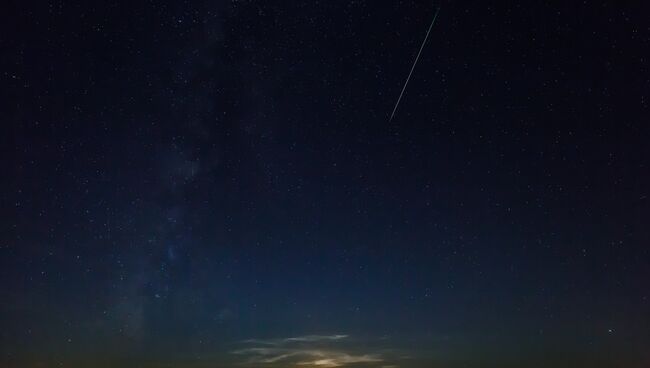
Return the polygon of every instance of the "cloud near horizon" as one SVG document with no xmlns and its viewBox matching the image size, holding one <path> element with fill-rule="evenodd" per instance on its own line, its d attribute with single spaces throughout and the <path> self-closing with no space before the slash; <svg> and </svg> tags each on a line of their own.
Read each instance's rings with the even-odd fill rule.
<svg viewBox="0 0 650 368">
<path fill-rule="evenodd" d="M 290 365 L 298 367 L 316 367 L 331 368 L 340 367 L 352 364 L 367 364 L 373 366 L 381 365 L 385 366 L 385 359 L 378 352 L 358 352 L 347 341 L 348 335 L 307 335 L 295 337 L 270 339 L 251 339 L 241 342 L 253 346 L 236 350 L 231 353 L 244 356 L 243 364 L 256 365 L 265 364 L 271 366 L 275 364 Z"/>
<path fill-rule="evenodd" d="M 294 342 L 298 343 L 303 342 L 309 343 L 310 342 L 319 342 L 334 341 L 344 339 L 348 337 L 348 335 L 304 335 L 306 336 L 291 337 L 287 338 L 267 339 L 252 339 L 244 340 L 243 343 L 248 343 L 266 345 L 281 345 L 290 343 Z"/>
</svg>

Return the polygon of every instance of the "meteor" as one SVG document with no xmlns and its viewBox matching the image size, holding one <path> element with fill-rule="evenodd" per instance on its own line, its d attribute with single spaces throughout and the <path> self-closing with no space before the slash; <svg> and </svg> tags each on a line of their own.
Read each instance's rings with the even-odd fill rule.
<svg viewBox="0 0 650 368">
<path fill-rule="evenodd" d="M 439 12 L 441 8 L 438 8 L 433 18 L 422 43 L 418 53 L 413 63 L 407 78 L 405 82 L 398 98 L 391 115 L 389 122 L 391 122 L 394 116 L 403 95 L 409 81 L 416 65 L 419 59 L 421 53 L 428 38 L 430 32 L 435 22 Z"/>
</svg>

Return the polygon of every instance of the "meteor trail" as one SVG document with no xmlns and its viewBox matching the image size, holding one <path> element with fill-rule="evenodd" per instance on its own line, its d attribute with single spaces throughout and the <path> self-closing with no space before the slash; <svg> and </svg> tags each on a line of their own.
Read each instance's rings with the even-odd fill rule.
<svg viewBox="0 0 650 368">
<path fill-rule="evenodd" d="M 414 69 L 417 63 L 424 46 L 428 38 L 430 32 L 434 24 L 440 9 L 438 8 L 427 31 L 426 35 L 422 43 L 418 53 L 413 64 L 400 94 L 392 112 L 389 122 L 391 122 L 394 116 L 408 83 L 410 79 Z"/>
</svg>

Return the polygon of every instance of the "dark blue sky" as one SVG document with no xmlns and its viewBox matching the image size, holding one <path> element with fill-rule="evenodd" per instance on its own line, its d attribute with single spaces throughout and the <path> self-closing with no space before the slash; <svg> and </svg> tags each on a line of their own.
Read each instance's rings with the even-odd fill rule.
<svg viewBox="0 0 650 368">
<path fill-rule="evenodd" d="M 647 6 L 601 2 L 528 2 L 524 4 L 483 2 L 251 1 L 131 2 L 108 1 L 23 3 L 12 1 L 2 23 L 0 87 L 4 113 L 1 136 L 0 257 L 0 367 L 378 367 L 647 367 L 650 340 L 649 109 L 650 12 Z M 441 10 L 392 122 L 387 121 L 437 8 Z"/>
</svg>

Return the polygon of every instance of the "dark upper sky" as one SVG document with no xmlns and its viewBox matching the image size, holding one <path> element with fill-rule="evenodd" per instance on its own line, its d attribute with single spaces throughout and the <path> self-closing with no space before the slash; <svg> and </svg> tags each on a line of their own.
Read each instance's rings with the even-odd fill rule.
<svg viewBox="0 0 650 368">
<path fill-rule="evenodd" d="M 650 8 L 607 1 L 518 2 L 330 1 L 27 2 L 11 1 L 4 6 L 0 36 L 0 87 L 3 110 L 0 143 L 0 367 L 401 367 L 647 367 L 650 363 L 650 138 Z M 388 119 L 437 7 L 440 12 L 392 122 Z"/>
</svg>

